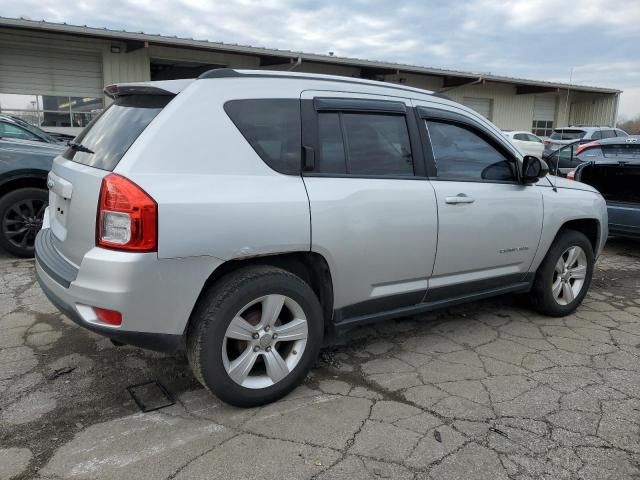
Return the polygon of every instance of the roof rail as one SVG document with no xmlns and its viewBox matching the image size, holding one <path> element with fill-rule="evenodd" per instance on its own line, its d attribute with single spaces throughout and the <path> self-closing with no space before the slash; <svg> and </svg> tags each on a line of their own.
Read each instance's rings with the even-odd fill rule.
<svg viewBox="0 0 640 480">
<path fill-rule="evenodd" d="M 435 93 L 431 91 L 389 82 L 327 74 L 320 74 L 301 72 L 275 71 L 269 70 L 237 70 L 229 68 L 216 68 L 202 73 L 197 79 L 212 79 L 249 77 L 260 78 L 293 78 L 299 80 L 313 80 L 366 85 L 376 85 L 381 87 L 429 95 L 449 100 L 455 102 L 451 98 L 440 93 Z"/>
</svg>

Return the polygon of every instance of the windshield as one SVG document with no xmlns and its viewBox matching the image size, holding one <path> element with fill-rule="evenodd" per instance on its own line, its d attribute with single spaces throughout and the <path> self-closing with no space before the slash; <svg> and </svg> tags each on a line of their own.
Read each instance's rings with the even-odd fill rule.
<svg viewBox="0 0 640 480">
<path fill-rule="evenodd" d="M 12 121 L 13 120 L 23 128 L 27 130 L 31 133 L 41 138 L 43 138 L 47 141 L 53 143 L 57 142 L 57 140 L 41 129 L 17 117 L 11 116 Z"/>
<path fill-rule="evenodd" d="M 586 132 L 584 130 L 570 129 L 572 130 L 566 129 L 560 130 L 555 130 L 550 137 L 550 139 L 555 140 L 574 140 L 583 138 Z"/>
<path fill-rule="evenodd" d="M 64 158 L 92 167 L 112 171 L 133 143 L 170 100 L 174 96 L 154 95 L 132 95 L 119 98 L 86 127 L 83 131 L 75 140 L 76 148 L 70 148 L 65 151 Z"/>
</svg>

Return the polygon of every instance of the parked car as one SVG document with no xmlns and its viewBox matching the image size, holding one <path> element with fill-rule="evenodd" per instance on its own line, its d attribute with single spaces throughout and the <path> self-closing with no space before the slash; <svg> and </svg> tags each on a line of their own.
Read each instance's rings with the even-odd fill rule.
<svg viewBox="0 0 640 480">
<path fill-rule="evenodd" d="M 48 194 L 46 184 L 47 175 L 51 167 L 54 157 L 66 150 L 66 144 L 26 126 L 9 116 L 0 115 L 0 247 L 14 255 L 24 257 L 33 256 L 35 237 L 41 226 L 44 212 L 48 202 Z"/>
<path fill-rule="evenodd" d="M 528 292 L 538 311 L 554 316 L 571 314 L 582 301 L 590 285 L 594 262 L 608 237 L 605 199 L 591 186 L 563 179 L 550 181 L 544 161 L 521 154 L 490 121 L 466 107 L 416 88 L 345 77 L 277 72 L 218 69 L 196 79 L 112 85 L 105 89 L 115 102 L 76 138 L 76 146 L 55 159 L 49 178 L 50 205 L 36 243 L 36 273 L 43 291 L 60 310 L 81 326 L 121 342 L 167 351 L 185 348 L 191 367 L 201 383 L 225 401 L 238 406 L 260 405 L 280 398 L 300 383 L 314 362 L 326 330 L 414 314 L 508 292 Z"/>
<path fill-rule="evenodd" d="M 0 117 L 7 117 L 30 132 L 34 134 L 47 143 L 53 143 L 60 142 L 65 144 L 76 137 L 73 135 L 56 132 L 46 131 L 36 126 L 35 126 L 16 116 L 10 115 L 0 115 Z"/>
<path fill-rule="evenodd" d="M 529 132 L 523 131 L 515 131 L 507 130 L 502 132 L 523 154 L 535 156 L 539 158 L 542 158 L 544 148 L 543 141 L 541 138 Z"/>
<path fill-rule="evenodd" d="M 550 137 L 544 141 L 545 148 L 544 153 L 549 154 L 558 149 L 566 145 L 577 141 L 582 143 L 609 138 L 622 137 L 629 135 L 621 129 L 604 126 L 569 126 L 571 127 L 558 128 L 554 129 Z"/>
<path fill-rule="evenodd" d="M 640 238 L 640 136 L 629 136 L 625 138 L 612 138 L 586 144 L 579 147 L 578 156 L 583 162 L 573 171 L 567 177 L 593 186 L 603 195 L 607 204 L 609 224 L 609 232 L 614 235 L 625 236 Z"/>
</svg>

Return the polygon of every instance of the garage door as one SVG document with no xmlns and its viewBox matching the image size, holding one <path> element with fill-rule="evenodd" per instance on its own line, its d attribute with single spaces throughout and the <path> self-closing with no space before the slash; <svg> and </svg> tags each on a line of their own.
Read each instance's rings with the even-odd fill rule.
<svg viewBox="0 0 640 480">
<path fill-rule="evenodd" d="M 491 120 L 492 116 L 492 100 L 488 98 L 463 97 L 463 104 L 468 107 L 474 110 L 486 118 Z"/>
<path fill-rule="evenodd" d="M 534 112 L 533 119 L 536 120 L 553 121 L 555 116 L 556 104 L 556 96 L 536 96 L 534 100 Z"/>
<path fill-rule="evenodd" d="M 101 57 L 99 53 L 49 49 L 29 47 L 17 47 L 13 45 L 4 45 L 0 43 L 0 93 L 11 94 L 40 94 L 79 97 L 102 97 L 103 78 Z"/>
</svg>

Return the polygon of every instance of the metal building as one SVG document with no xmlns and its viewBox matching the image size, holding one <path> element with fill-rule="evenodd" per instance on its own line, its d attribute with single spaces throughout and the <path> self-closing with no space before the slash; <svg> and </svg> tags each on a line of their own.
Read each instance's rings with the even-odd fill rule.
<svg viewBox="0 0 640 480">
<path fill-rule="evenodd" d="M 218 67 L 285 70 L 290 69 L 300 72 L 325 73 L 395 82 L 444 93 L 453 99 L 475 109 L 503 129 L 527 130 L 546 137 L 553 128 L 569 125 L 615 125 L 620 90 L 514 78 L 487 74 L 466 72 L 272 49 L 98 28 L 0 17 L 0 111 L 23 117 L 50 130 L 77 132 L 104 107 L 108 100 L 101 91 L 109 83 L 195 77 L 204 71 Z"/>
</svg>

